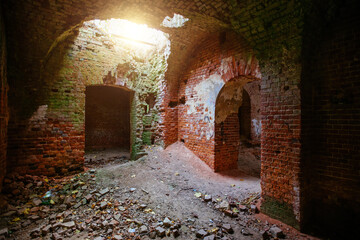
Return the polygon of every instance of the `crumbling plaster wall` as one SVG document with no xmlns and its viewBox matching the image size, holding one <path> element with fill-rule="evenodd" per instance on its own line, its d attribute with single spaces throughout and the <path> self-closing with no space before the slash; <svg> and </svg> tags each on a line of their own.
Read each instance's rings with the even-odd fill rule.
<svg viewBox="0 0 360 240">
<path fill-rule="evenodd" d="M 266 1 L 240 2 L 232 1 L 234 12 L 231 20 L 233 28 L 247 40 L 254 50 L 259 61 L 262 76 L 261 82 L 261 183 L 263 200 L 261 210 L 265 213 L 299 229 L 302 215 L 300 207 L 301 203 L 301 151 L 301 100 L 300 96 L 302 35 L 305 7 L 308 1 Z"/>
<path fill-rule="evenodd" d="M 131 109 L 131 145 L 132 155 L 134 159 L 144 144 L 144 138 L 157 133 L 159 119 L 158 112 L 159 93 L 166 69 L 166 58 L 163 52 L 153 52 L 152 58 L 139 61 L 135 53 L 125 46 L 120 45 L 99 29 L 95 24 L 88 22 L 81 27 L 70 29 L 58 38 L 49 50 L 42 66 L 41 79 L 44 84 L 38 87 L 42 94 L 42 103 L 29 119 L 25 119 L 19 123 L 12 122 L 12 129 L 21 130 L 21 134 L 11 134 L 9 141 L 9 159 L 12 164 L 8 166 L 11 171 L 50 175 L 61 174 L 82 169 L 85 143 L 84 121 L 85 115 L 85 86 L 97 84 L 115 85 L 119 84 L 135 91 Z M 145 114 L 146 97 L 149 93 L 156 94 L 156 103 L 151 112 L 150 123 L 153 127 L 148 135 L 144 135 L 143 118 Z"/>
<path fill-rule="evenodd" d="M 178 112 L 179 139 L 185 142 L 185 145 L 216 171 L 224 170 L 230 166 L 225 161 L 219 163 L 215 163 L 215 113 L 216 100 L 221 89 L 230 79 L 241 77 L 245 79 L 250 79 L 259 78 L 260 74 L 256 59 L 252 54 L 251 50 L 244 40 L 232 33 L 224 33 L 218 34 L 212 34 L 199 44 L 198 49 L 193 55 L 193 59 L 180 82 L 178 98 L 179 103 L 177 106 Z"/>
</svg>

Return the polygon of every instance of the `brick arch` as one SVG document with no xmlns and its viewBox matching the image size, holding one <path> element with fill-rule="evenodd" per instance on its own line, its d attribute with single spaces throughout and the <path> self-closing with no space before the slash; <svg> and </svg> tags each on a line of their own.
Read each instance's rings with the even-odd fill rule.
<svg viewBox="0 0 360 240">
<path fill-rule="evenodd" d="M 259 61 L 257 60 L 256 56 L 251 53 L 250 53 L 246 56 L 241 55 L 237 56 L 233 56 L 226 59 L 222 62 L 222 68 L 228 70 L 223 72 L 222 79 L 223 79 L 225 83 L 236 78 L 246 78 L 250 80 L 251 81 L 257 79 L 261 79 L 261 73 L 259 65 Z"/>
</svg>

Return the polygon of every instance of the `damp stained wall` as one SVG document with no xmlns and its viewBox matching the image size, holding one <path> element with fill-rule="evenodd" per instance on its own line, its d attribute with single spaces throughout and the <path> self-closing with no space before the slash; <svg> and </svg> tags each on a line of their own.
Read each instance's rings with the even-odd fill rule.
<svg viewBox="0 0 360 240">
<path fill-rule="evenodd" d="M 39 101 L 39 105 L 34 102 L 31 108 L 35 110 L 28 117 L 24 111 L 12 119 L 9 128 L 10 134 L 9 141 L 8 168 L 10 172 L 15 171 L 22 173 L 58 175 L 81 170 L 83 166 L 83 160 L 85 145 L 85 92 L 86 86 L 97 85 L 119 85 L 130 89 L 135 92 L 131 106 L 130 116 L 131 126 L 131 147 L 132 158 L 136 158 L 137 154 L 145 144 L 144 138 L 154 137 L 160 145 L 162 140 L 159 132 L 159 107 L 161 100 L 159 93 L 161 88 L 167 66 L 168 46 L 163 49 L 153 49 L 147 59 L 142 59 L 129 47 L 116 41 L 90 21 L 64 32 L 50 47 L 43 62 L 41 78 L 42 84 L 38 86 L 39 97 L 34 96 L 34 100 Z M 145 99 L 149 94 L 153 94 L 156 100 L 150 113 L 146 113 L 147 104 Z M 151 113 L 150 121 L 151 129 L 147 129 L 149 134 L 143 134 L 144 130 L 143 117 Z M 13 103 L 12 108 L 16 111 L 25 106 L 19 106 Z"/>
<path fill-rule="evenodd" d="M 191 150 L 201 159 L 216 171 L 225 170 L 230 167 L 226 161 L 215 162 L 215 119 L 216 110 L 215 108 L 218 95 L 225 83 L 234 78 L 243 77 L 250 80 L 261 77 L 256 58 L 252 54 L 251 50 L 243 39 L 231 33 L 226 33 L 226 38 L 224 42 L 219 34 L 213 34 L 209 36 L 199 44 L 198 50 L 194 55 L 193 60 L 186 71 L 180 83 L 180 87 L 178 96 L 180 104 L 176 106 L 178 113 L 179 140 L 183 141 L 187 147 Z M 181 103 L 181 99 L 186 100 Z"/>
</svg>

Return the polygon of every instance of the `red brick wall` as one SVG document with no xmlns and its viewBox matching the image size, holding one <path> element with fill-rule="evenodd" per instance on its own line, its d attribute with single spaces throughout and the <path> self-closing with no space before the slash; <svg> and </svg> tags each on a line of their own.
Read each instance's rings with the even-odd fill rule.
<svg viewBox="0 0 360 240">
<path fill-rule="evenodd" d="M 56 120 L 46 114 L 31 120 L 28 124 L 20 125 L 9 125 L 8 136 L 9 136 L 8 155 L 8 166 L 9 172 L 16 172 L 20 174 L 28 173 L 31 174 L 43 174 L 51 176 L 56 175 L 62 175 L 70 173 L 74 171 L 81 171 L 83 166 L 84 140 L 83 130 L 76 130 L 73 125 L 66 120 L 62 120 L 56 116 Z"/>
<path fill-rule="evenodd" d="M 215 164 L 214 168 L 218 171 L 227 170 L 237 169 L 237 165 L 238 157 L 240 136 L 239 133 L 239 122 L 238 113 L 232 113 L 231 115 L 227 116 L 226 120 L 222 123 L 215 123 Z"/>
<path fill-rule="evenodd" d="M 243 76 L 247 76 L 251 78 L 260 77 L 260 73 L 256 60 L 248 46 L 243 39 L 233 34 L 227 33 L 209 35 L 204 41 L 200 43 L 190 62 L 188 67 L 180 82 L 178 98 L 184 98 L 186 103 L 178 105 L 178 112 L 179 140 L 184 141 L 186 146 L 190 149 L 201 159 L 216 171 L 228 169 L 233 163 L 222 162 L 222 165 L 215 162 L 215 105 L 218 94 L 225 83 L 231 79 Z"/>
<path fill-rule="evenodd" d="M 158 78 L 154 79 L 149 76 L 142 76 L 142 70 L 136 72 L 132 65 L 139 65 L 149 73 L 153 67 L 160 67 L 155 63 L 142 62 L 131 59 L 132 55 L 126 47 L 113 41 L 92 23 L 87 22 L 80 28 L 70 30 L 56 41 L 49 51 L 42 67 L 43 72 L 40 79 L 43 83 L 33 87 L 38 93 L 34 95 L 28 103 L 28 109 L 21 103 L 26 88 L 15 88 L 11 95 L 14 100 L 17 95 L 21 96 L 21 102 L 12 101 L 12 116 L 9 123 L 9 139 L 8 150 L 9 171 L 17 171 L 23 173 L 55 175 L 82 169 L 85 140 L 84 122 L 85 118 L 85 89 L 87 85 L 102 84 L 117 84 L 118 80 L 137 91 L 136 97 L 131 107 L 131 134 L 132 154 L 134 158 L 142 146 L 142 134 L 144 130 L 143 121 L 143 116 L 145 112 L 147 91 L 157 93 L 156 83 L 164 80 Z M 156 131 L 158 127 L 157 101 L 151 111 L 154 115 L 150 131 Z M 125 76 L 115 73 L 119 72 L 130 73 Z M 143 85 L 135 83 L 140 78 Z M 166 69 L 166 66 L 161 66 L 161 69 Z M 27 82 L 23 84 L 28 87 Z M 160 101 L 160 97 L 155 100 Z"/>
<path fill-rule="evenodd" d="M 177 85 L 174 84 L 164 83 L 162 87 L 161 92 L 162 92 L 160 96 L 162 100 L 160 109 L 162 122 L 160 123 L 161 129 L 164 139 L 164 146 L 166 147 L 170 145 L 178 140 L 178 103 L 179 105 L 178 98 Z"/>
<path fill-rule="evenodd" d="M 7 137 L 7 127 L 8 121 L 9 115 L 8 117 L 7 94 L 8 89 L 7 76 L 7 72 L 6 51 L 5 32 L 2 13 L 2 7 L 0 4 L 0 103 L 0 161 L 0 194 L 2 190 L 2 185 L 3 179 L 6 173 Z"/>
<path fill-rule="evenodd" d="M 308 203 L 307 208 L 309 227 L 312 231 L 321 231 L 332 228 L 331 232 L 321 232 L 325 234 L 336 233 L 335 238 L 341 238 L 352 234 L 357 235 L 357 227 L 353 220 L 360 218 L 360 149 L 360 52 L 360 18 L 356 7 L 358 3 L 354 1 L 353 5 L 349 5 L 345 8 L 341 8 L 339 14 L 331 25 L 327 27 L 320 41 L 311 43 L 312 53 L 307 70 L 307 78 L 303 79 L 308 86 L 308 90 L 303 92 L 310 101 L 305 107 L 308 112 L 305 116 L 304 128 L 310 132 L 308 142 L 303 145 L 310 151 L 305 167 L 307 184 L 309 188 L 307 196 Z"/>
</svg>

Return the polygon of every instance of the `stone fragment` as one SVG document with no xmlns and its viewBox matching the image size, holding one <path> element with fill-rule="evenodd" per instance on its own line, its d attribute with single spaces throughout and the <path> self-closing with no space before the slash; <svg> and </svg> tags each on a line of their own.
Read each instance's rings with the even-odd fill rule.
<svg viewBox="0 0 360 240">
<path fill-rule="evenodd" d="M 119 214 L 115 214 L 117 215 L 114 215 L 115 220 L 120 221 L 121 215 Z"/>
<path fill-rule="evenodd" d="M 252 235 L 247 229 L 243 228 L 242 227 L 241 232 L 244 236 L 247 236 Z"/>
<path fill-rule="evenodd" d="M 166 217 L 163 222 L 164 226 L 168 228 L 172 225 L 172 223 L 170 219 Z"/>
<path fill-rule="evenodd" d="M 259 210 L 256 205 L 251 205 L 250 208 L 251 212 L 255 213 L 259 213 Z"/>
<path fill-rule="evenodd" d="M 107 206 L 107 202 L 103 201 L 100 203 L 100 209 L 105 209 Z"/>
<path fill-rule="evenodd" d="M 106 188 L 104 189 L 99 192 L 101 196 L 106 194 L 110 191 L 108 190 L 110 189 Z"/>
<path fill-rule="evenodd" d="M 85 199 L 89 202 L 93 197 L 93 195 L 91 194 L 89 194 L 85 196 Z"/>
<path fill-rule="evenodd" d="M 107 227 L 109 226 L 109 222 L 105 220 L 101 223 L 101 226 L 106 228 Z"/>
<path fill-rule="evenodd" d="M 44 227 L 41 229 L 41 234 L 44 236 L 48 234 L 49 232 L 50 234 L 51 229 L 51 225 L 48 225 Z"/>
<path fill-rule="evenodd" d="M 239 205 L 238 207 L 241 212 L 246 212 L 247 211 L 247 207 L 244 205 Z"/>
<path fill-rule="evenodd" d="M 180 233 L 178 229 L 175 229 L 171 232 L 173 232 L 173 236 L 176 238 L 181 235 L 180 234 Z"/>
<path fill-rule="evenodd" d="M 230 224 L 223 224 L 222 227 L 223 230 L 231 234 L 232 233 L 234 232 Z"/>
<path fill-rule="evenodd" d="M 113 240 L 123 240 L 123 238 L 119 235 L 114 235 L 113 238 Z"/>
<path fill-rule="evenodd" d="M 115 220 L 113 220 L 108 224 L 113 227 L 114 227 L 120 224 L 119 223 L 119 222 Z"/>
<path fill-rule="evenodd" d="M 157 227 L 156 230 L 157 235 L 160 237 L 164 237 L 165 235 L 166 230 L 165 229 L 161 227 Z"/>
<path fill-rule="evenodd" d="M 238 214 L 233 212 L 234 211 L 229 210 L 225 210 L 224 212 L 226 216 L 233 217 L 231 218 L 236 217 L 237 217 Z"/>
<path fill-rule="evenodd" d="M 76 209 L 79 208 L 82 204 L 82 202 L 78 202 L 78 203 L 74 205 L 75 210 Z"/>
<path fill-rule="evenodd" d="M 204 201 L 208 202 L 211 201 L 212 197 L 211 195 L 205 195 L 204 197 Z"/>
<path fill-rule="evenodd" d="M 1 217 L 10 217 L 16 214 L 18 212 L 16 211 L 9 211 L 1 215 Z"/>
<path fill-rule="evenodd" d="M 139 230 L 140 234 L 144 234 L 148 232 L 148 228 L 144 225 L 142 225 Z"/>
<path fill-rule="evenodd" d="M 145 204 L 141 204 L 139 207 L 139 209 L 144 209 L 148 206 Z"/>
<path fill-rule="evenodd" d="M 25 227 L 29 226 L 32 222 L 33 221 L 27 220 L 25 221 L 20 225 L 25 228 Z"/>
<path fill-rule="evenodd" d="M 149 235 L 150 239 L 155 239 L 157 234 L 155 231 L 153 233 L 152 231 Z"/>
<path fill-rule="evenodd" d="M 7 235 L 8 231 L 8 228 L 3 228 L 1 229 L 0 230 L 0 236 L 5 235 Z"/>
<path fill-rule="evenodd" d="M 75 227 L 75 222 L 73 221 L 69 221 L 71 222 L 62 223 L 61 225 L 62 227 L 71 228 Z"/>
<path fill-rule="evenodd" d="M 208 233 L 204 230 L 202 229 L 196 232 L 196 237 L 198 238 L 202 238 Z"/>
<path fill-rule="evenodd" d="M 203 239 L 206 240 L 215 240 L 215 235 L 209 235 L 211 236 L 207 236 Z"/>
<path fill-rule="evenodd" d="M 40 236 L 40 229 L 39 228 L 35 228 L 37 229 L 33 229 L 30 233 L 30 235 L 32 238 L 36 238 Z"/>
<path fill-rule="evenodd" d="M 63 240 L 63 238 L 60 234 L 56 233 L 53 233 L 52 237 L 50 238 L 53 240 Z"/>
<path fill-rule="evenodd" d="M 86 224 L 84 223 L 80 223 L 82 224 L 78 224 L 78 228 L 80 231 L 84 231 L 86 228 Z"/>
<path fill-rule="evenodd" d="M 31 220 L 36 220 L 40 219 L 40 216 L 36 215 L 32 215 L 27 218 Z"/>
<path fill-rule="evenodd" d="M 104 240 L 106 239 L 100 236 L 98 237 L 97 237 L 93 240 Z"/>
<path fill-rule="evenodd" d="M 219 208 L 222 209 L 229 209 L 230 207 L 229 203 L 228 202 L 224 200 L 225 201 L 223 201 L 219 204 Z"/>
<path fill-rule="evenodd" d="M 276 238 L 274 237 L 279 238 L 284 238 L 285 236 L 282 231 L 281 229 L 276 226 L 272 226 L 269 230 L 269 231 L 272 236 L 272 237 Z"/>
<path fill-rule="evenodd" d="M 38 198 L 34 198 L 33 200 L 33 204 L 36 206 L 38 206 L 43 202 Z"/>
</svg>

